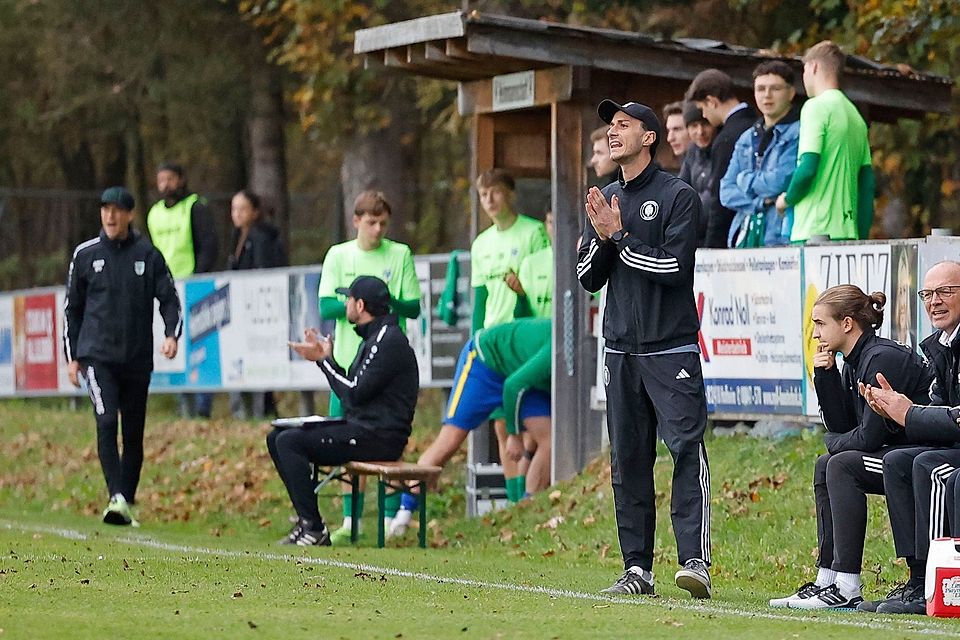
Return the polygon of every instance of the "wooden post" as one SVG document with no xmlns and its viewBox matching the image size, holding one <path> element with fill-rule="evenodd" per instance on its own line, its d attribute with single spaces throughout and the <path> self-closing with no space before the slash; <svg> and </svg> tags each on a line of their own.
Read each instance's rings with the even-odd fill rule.
<svg viewBox="0 0 960 640">
<path fill-rule="evenodd" d="M 576 278 L 576 248 L 579 237 L 587 182 L 585 155 L 589 148 L 590 118 L 596 119 L 593 105 L 577 101 L 555 102 L 552 106 L 552 206 L 555 228 L 554 253 L 554 272 L 552 408 L 553 422 L 552 443 L 552 482 L 564 480 L 578 473 L 589 460 L 599 452 L 601 444 L 600 420 L 590 409 L 590 393 L 596 365 L 596 349 L 587 329 L 590 300 Z"/>
</svg>

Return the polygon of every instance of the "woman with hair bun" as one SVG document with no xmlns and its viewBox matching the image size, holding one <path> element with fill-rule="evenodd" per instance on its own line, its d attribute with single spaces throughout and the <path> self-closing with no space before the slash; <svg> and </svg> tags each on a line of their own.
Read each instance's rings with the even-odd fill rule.
<svg viewBox="0 0 960 640">
<path fill-rule="evenodd" d="M 817 580 L 802 585 L 792 596 L 770 600 L 770 606 L 803 609 L 869 609 L 873 603 L 862 599 L 860 577 L 867 515 L 866 494 L 884 495 L 882 463 L 884 454 L 908 443 L 904 430 L 873 412 L 858 391 L 858 382 L 877 386 L 877 373 L 881 372 L 917 404 L 927 404 L 927 392 L 932 376 L 919 356 L 909 348 L 876 334 L 882 323 L 886 296 L 881 291 L 868 295 L 854 285 L 839 285 L 826 290 L 817 299 L 812 309 L 813 336 L 819 343 L 814 360 L 814 382 L 826 431 L 824 438 L 828 452 L 816 460 L 814 483 L 819 551 Z M 835 359 L 838 353 L 843 355 L 842 373 Z"/>
</svg>

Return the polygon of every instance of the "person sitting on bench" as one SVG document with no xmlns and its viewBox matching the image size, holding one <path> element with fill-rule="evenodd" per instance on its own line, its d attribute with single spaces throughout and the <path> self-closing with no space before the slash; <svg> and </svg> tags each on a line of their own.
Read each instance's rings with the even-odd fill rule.
<svg viewBox="0 0 960 640">
<path fill-rule="evenodd" d="M 360 276 L 348 287 L 336 290 L 347 297 L 346 316 L 363 341 L 356 357 L 346 373 L 332 358 L 332 338 L 319 336 L 316 329 L 306 329 L 304 342 L 289 342 L 289 346 L 303 358 L 316 362 L 343 405 L 343 420 L 336 423 L 274 430 L 267 436 L 268 449 L 297 513 L 298 520 L 281 544 L 329 546 L 331 537 L 317 506 L 310 465 L 331 466 L 353 461 L 393 461 L 400 458 L 410 436 L 419 387 L 418 367 L 414 352 L 390 311 L 390 298 L 386 283 L 376 277 Z"/>
</svg>

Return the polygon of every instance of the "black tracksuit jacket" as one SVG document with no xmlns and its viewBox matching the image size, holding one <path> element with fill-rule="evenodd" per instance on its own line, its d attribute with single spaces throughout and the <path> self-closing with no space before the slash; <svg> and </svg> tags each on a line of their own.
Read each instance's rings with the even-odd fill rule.
<svg viewBox="0 0 960 640">
<path fill-rule="evenodd" d="M 622 226 L 630 234 L 619 243 L 601 240 L 587 219 L 578 254 L 577 274 L 581 284 L 587 291 L 596 292 L 609 283 L 603 323 L 603 335 L 608 349 L 637 354 L 651 353 L 698 343 L 699 319 L 693 294 L 694 269 L 701 204 L 699 196 L 688 184 L 651 163 L 640 175 L 628 182 L 616 181 L 602 190 L 609 203 L 615 194 L 619 199 Z"/>
<path fill-rule="evenodd" d="M 331 357 L 317 363 L 329 382 L 331 389 L 341 401 L 345 419 L 349 422 L 377 432 L 378 436 L 395 435 L 404 439 L 410 436 L 419 387 L 419 373 L 415 353 L 398 325 L 396 315 L 379 316 L 368 323 L 354 328 L 364 340 L 349 370 L 345 372 Z"/>
<path fill-rule="evenodd" d="M 923 340 L 920 346 L 928 361 L 928 366 L 933 370 L 935 377 L 929 389 L 930 406 L 913 406 L 908 411 L 905 422 L 906 431 L 911 440 L 918 440 L 945 445 L 960 444 L 960 384 L 960 337 L 954 339 L 949 347 L 942 345 L 939 341 L 940 332 L 938 332 Z"/>
<path fill-rule="evenodd" d="M 843 373 L 839 373 L 836 366 L 829 369 L 814 368 L 814 382 L 827 432 L 824 436 L 827 449 L 831 454 L 852 450 L 871 452 L 885 446 L 911 443 L 911 439 L 901 427 L 882 418 L 870 409 L 858 391 L 858 382 L 878 386 L 876 374 L 882 372 L 893 387 L 917 403 L 925 403 L 932 375 L 920 357 L 909 348 L 889 339 L 878 337 L 872 329 L 864 332 L 850 353 L 844 357 Z"/>
<path fill-rule="evenodd" d="M 124 365 L 132 370 L 153 371 L 153 337 L 154 299 L 159 300 L 165 336 L 179 338 L 182 330 L 181 306 L 172 277 L 161 254 L 150 242 L 131 229 L 127 239 L 112 241 L 103 230 L 98 237 L 76 246 L 68 273 L 63 338 L 66 361 L 91 361 Z"/>
</svg>

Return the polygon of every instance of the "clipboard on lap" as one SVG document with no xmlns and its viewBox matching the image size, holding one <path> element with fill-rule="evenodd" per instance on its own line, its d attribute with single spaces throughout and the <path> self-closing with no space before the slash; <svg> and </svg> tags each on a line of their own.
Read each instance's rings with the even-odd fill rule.
<svg viewBox="0 0 960 640">
<path fill-rule="evenodd" d="M 273 427 L 281 429 L 294 428 L 301 428 L 322 425 L 330 425 L 345 424 L 346 420 L 341 417 L 333 417 L 314 415 L 309 416 L 305 416 L 281 418 L 274 419 L 271 423 Z"/>
</svg>

